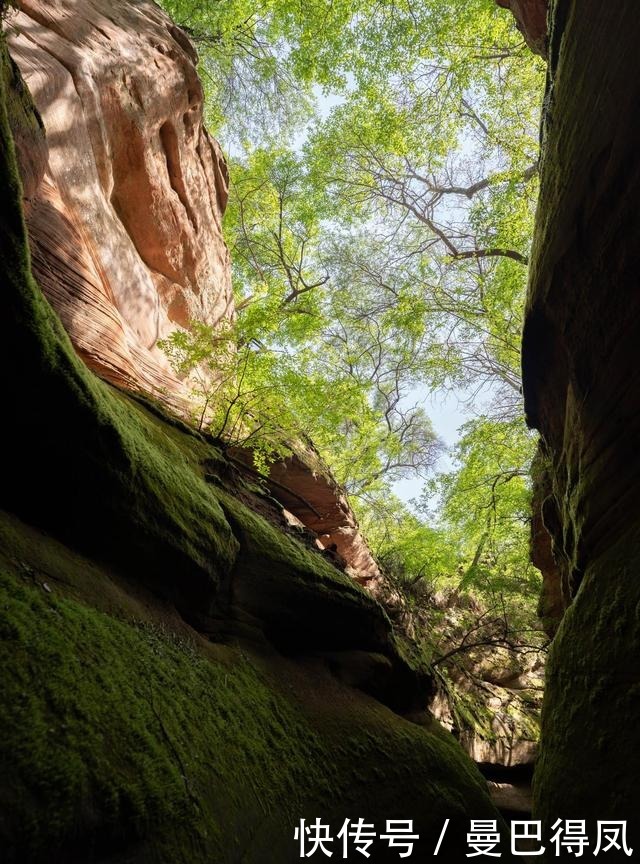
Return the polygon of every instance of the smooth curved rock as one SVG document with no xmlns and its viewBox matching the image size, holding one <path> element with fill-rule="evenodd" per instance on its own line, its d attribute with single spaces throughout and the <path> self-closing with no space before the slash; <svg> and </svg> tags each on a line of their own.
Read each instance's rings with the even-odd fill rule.
<svg viewBox="0 0 640 864">
<path fill-rule="evenodd" d="M 344 491 L 334 479 L 313 448 L 309 446 L 304 450 L 270 466 L 267 482 L 271 496 L 279 502 L 285 510 L 315 535 L 321 547 L 340 568 L 375 594 L 382 577 L 378 566 L 360 530 L 357 520 Z M 233 448 L 233 456 L 236 462 L 251 466 L 252 460 L 250 452 L 239 448 Z"/>
<path fill-rule="evenodd" d="M 49 158 L 44 179 L 38 184 L 28 152 L 19 147 L 35 275 L 86 363 L 103 377 L 119 385 L 151 393 L 179 406 L 186 395 L 155 342 L 196 317 L 212 324 L 233 314 L 228 251 L 222 238 L 221 219 L 227 201 L 228 175 L 220 148 L 203 127 L 203 91 L 195 69 L 196 54 L 186 35 L 151 1 L 113 3 L 108 0 L 63 0 L 54 4 L 41 0 L 23 0 L 20 13 L 11 13 L 7 27 L 10 50 L 27 83 L 46 127 Z"/>
<path fill-rule="evenodd" d="M 346 561 L 347 572 L 355 578 L 371 587 L 380 576 L 380 571 L 359 529 L 357 521 L 344 492 L 325 470 L 315 470 L 300 457 L 295 455 L 270 467 L 270 481 L 274 481 L 273 494 L 286 508 L 298 516 L 305 525 L 316 533 L 321 544 L 326 549 L 334 551 Z"/>
</svg>

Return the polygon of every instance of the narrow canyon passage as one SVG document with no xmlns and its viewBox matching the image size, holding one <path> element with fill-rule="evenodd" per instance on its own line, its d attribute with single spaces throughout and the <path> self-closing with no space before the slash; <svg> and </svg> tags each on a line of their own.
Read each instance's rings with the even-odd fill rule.
<svg viewBox="0 0 640 864">
<path fill-rule="evenodd" d="M 585 854 L 626 861 L 638 848 L 638 592 L 634 570 L 638 537 L 638 297 L 638 19 L 634 4 L 532 0 L 295 5 L 275 0 L 261 7 L 146 0 L 24 0 L 1 4 L 0 176 L 6 203 L 1 235 L 6 461 L 0 493 L 0 860 L 13 864 L 214 864 L 341 860 L 460 860 L 499 852 L 502 860 L 552 860 Z"/>
</svg>

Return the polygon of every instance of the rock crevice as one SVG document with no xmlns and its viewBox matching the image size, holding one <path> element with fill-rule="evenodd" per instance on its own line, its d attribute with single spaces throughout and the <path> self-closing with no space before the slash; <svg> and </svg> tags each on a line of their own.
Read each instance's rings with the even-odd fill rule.
<svg viewBox="0 0 640 864">
<path fill-rule="evenodd" d="M 301 818 L 319 819 L 334 827 L 358 811 L 382 830 L 388 818 L 414 819 L 417 855 L 426 857 L 447 817 L 452 822 L 447 854 L 460 857 L 469 818 L 499 819 L 480 774 L 457 745 L 437 724 L 409 722 L 355 687 L 390 665 L 412 674 L 393 641 L 389 621 L 374 600 L 350 580 L 242 504 L 234 487 L 215 489 L 205 479 L 205 463 L 224 461 L 214 446 L 156 407 L 149 409 L 100 380 L 80 362 L 63 327 L 33 279 L 12 138 L 6 121 L 9 114 L 18 139 L 38 141 L 43 132 L 0 40 L 0 182 L 6 191 L 5 230 L 0 233 L 0 270 L 6 314 L 0 320 L 0 372 L 11 413 L 4 432 L 9 458 L 0 487 L 0 690 L 0 800 L 11 803 L 0 820 L 0 846 L 7 864 L 116 861 L 197 864 L 300 860 L 293 829 Z M 299 647 L 327 645 L 339 658 L 284 657 L 272 646 L 248 641 L 237 629 L 224 644 L 206 639 L 206 624 L 228 613 L 228 578 L 234 572 L 233 601 L 265 631 L 294 632 Z M 382 846 L 376 860 L 397 862 L 397 850 Z M 329 662 L 340 665 L 342 677 L 330 674 Z M 43 435 L 42 418 L 53 418 Z"/>
</svg>

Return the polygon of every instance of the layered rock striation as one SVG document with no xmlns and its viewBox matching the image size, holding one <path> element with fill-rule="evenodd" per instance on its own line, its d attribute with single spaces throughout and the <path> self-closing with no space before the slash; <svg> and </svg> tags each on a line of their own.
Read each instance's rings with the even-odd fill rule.
<svg viewBox="0 0 640 864">
<path fill-rule="evenodd" d="M 9 47 L 31 92 L 46 129 L 47 161 L 43 178 L 36 177 L 30 152 L 18 140 L 25 190 L 25 207 L 35 276 L 87 365 L 111 382 L 130 389 L 141 390 L 181 405 L 185 395 L 156 342 L 194 318 L 213 324 L 233 314 L 228 251 L 222 237 L 221 220 L 227 200 L 228 176 L 221 150 L 203 125 L 203 90 L 196 71 L 197 56 L 187 37 L 153 2 L 63 1 L 54 4 L 41 0 L 25 0 L 7 23 Z"/>
<path fill-rule="evenodd" d="M 28 135 L 14 123 L 34 275 L 65 327 L 78 354 L 93 371 L 118 387 L 151 395 L 180 414 L 189 413 L 189 386 L 177 378 L 156 342 L 194 319 L 216 325 L 234 317 L 229 254 L 222 235 L 221 221 L 227 201 L 229 179 L 223 154 L 203 124 L 203 89 L 196 70 L 197 54 L 184 32 L 152 1 L 68 0 L 54 4 L 39 0 L 26 0 L 7 19 L 9 49 L 32 95 L 43 125 Z M 378 570 L 345 496 L 324 469 L 316 470 L 313 457 L 273 466 L 273 492 L 309 529 L 323 536 L 323 547 L 335 548 L 349 573 L 364 582 L 378 576 Z M 279 482 L 284 471 L 288 494 Z M 302 504 L 310 496 L 318 506 Z"/>
<path fill-rule="evenodd" d="M 270 466 L 268 481 L 271 494 L 294 519 L 307 529 L 317 541 L 318 547 L 332 557 L 335 563 L 352 577 L 375 593 L 380 584 L 382 574 L 362 534 L 345 492 L 336 482 L 314 449 L 309 445 L 297 447 L 298 452 L 285 459 Z M 251 464 L 250 454 L 237 448 L 232 452 L 239 463 Z"/>
</svg>

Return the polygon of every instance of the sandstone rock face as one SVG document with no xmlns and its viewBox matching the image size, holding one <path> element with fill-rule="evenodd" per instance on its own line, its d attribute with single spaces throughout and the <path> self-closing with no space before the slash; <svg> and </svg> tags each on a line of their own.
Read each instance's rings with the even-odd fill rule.
<svg viewBox="0 0 640 864">
<path fill-rule="evenodd" d="M 475 675 L 464 674 L 454 668 L 448 672 L 451 692 L 439 691 L 430 703 L 430 709 L 434 717 L 449 731 L 453 732 L 465 751 L 478 765 L 511 768 L 534 765 L 538 752 L 539 719 L 542 685 L 540 669 L 524 671 L 518 680 L 499 685 L 479 675 Z"/>
<path fill-rule="evenodd" d="M 23 0 L 20 12 L 11 14 L 7 26 L 10 50 L 29 87 L 47 129 L 48 161 L 41 181 L 28 151 L 19 147 L 35 275 L 87 365 L 117 385 L 146 391 L 179 405 L 183 398 L 182 388 L 156 344 L 158 339 L 196 317 L 213 324 L 232 313 L 228 251 L 222 238 L 221 219 L 226 204 L 228 177 L 220 148 L 203 127 L 203 91 L 195 69 L 196 53 L 185 35 L 151 0 L 87 0 L 81 4 L 74 0 Z"/>
<path fill-rule="evenodd" d="M 547 32 L 547 22 L 548 0 L 496 0 L 497 4 L 503 8 L 510 9 L 515 17 L 518 28 L 522 33 L 532 51 L 542 56 L 546 56 Z"/>
<path fill-rule="evenodd" d="M 570 603 L 554 640 L 548 665 L 540 757 L 536 772 L 534 813 L 548 823 L 569 813 L 572 818 L 627 820 L 636 832 L 638 827 L 640 752 L 637 745 L 637 721 L 640 714 L 640 336 L 640 133 L 638 57 L 640 21 L 634 0 L 605 4 L 595 0 L 554 3 L 549 52 L 550 65 L 541 168 L 541 189 L 531 267 L 523 351 L 525 405 L 530 424 L 541 431 L 551 489 L 544 501 L 543 521 L 552 534 L 554 555 L 560 568 L 565 602 Z"/>
<path fill-rule="evenodd" d="M 295 455 L 285 461 L 271 466 L 269 478 L 273 481 L 272 493 L 287 509 L 297 515 L 304 524 L 318 535 L 319 541 L 325 549 L 336 552 L 346 563 L 346 571 L 355 578 L 372 588 L 381 573 L 359 529 L 356 519 L 345 494 L 325 471 L 315 470 L 299 457 Z"/>
<path fill-rule="evenodd" d="M 528 649 L 519 653 L 495 646 L 489 650 L 480 646 L 463 651 L 456 651 L 465 641 L 472 646 L 477 634 L 482 633 L 482 639 L 500 638 L 500 626 L 472 630 L 490 615 L 490 608 L 464 592 L 449 589 L 434 593 L 429 601 L 430 613 L 416 620 L 416 629 L 429 632 L 442 673 L 438 678 L 437 688 L 429 706 L 433 715 L 447 729 L 453 733 L 467 753 L 478 764 L 509 769 L 533 765 L 537 754 L 544 673 L 545 651 Z"/>
<path fill-rule="evenodd" d="M 187 408 L 188 390 L 175 376 L 156 342 L 195 318 L 214 325 L 233 316 L 229 254 L 222 236 L 221 219 L 227 202 L 228 176 L 221 150 L 203 126 L 203 90 L 195 68 L 197 57 L 188 37 L 150 0 L 64 0 L 53 5 L 45 0 L 24 0 L 19 13 L 12 13 L 8 23 L 9 46 L 43 119 L 47 141 L 40 130 L 14 130 L 22 175 L 34 273 L 45 294 L 58 313 L 80 357 L 101 376 L 119 386 L 151 394 L 180 412 Z M 367 583 L 380 574 L 343 493 L 328 475 L 295 458 L 272 468 L 274 495 L 321 538 L 322 546 L 345 561 L 347 572 Z"/>
<path fill-rule="evenodd" d="M 270 466 L 268 482 L 270 495 L 284 507 L 284 519 L 292 525 L 291 517 L 312 532 L 317 539 L 317 546 L 343 570 L 375 594 L 381 578 L 380 570 L 359 528 L 357 520 L 345 493 L 322 464 L 312 447 Z M 236 447 L 233 451 L 233 458 L 239 463 L 251 465 L 252 459 L 250 453 Z"/>
</svg>

